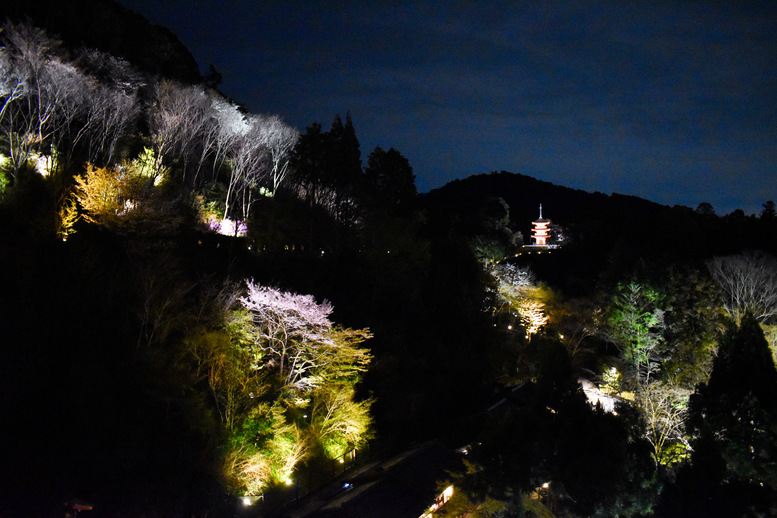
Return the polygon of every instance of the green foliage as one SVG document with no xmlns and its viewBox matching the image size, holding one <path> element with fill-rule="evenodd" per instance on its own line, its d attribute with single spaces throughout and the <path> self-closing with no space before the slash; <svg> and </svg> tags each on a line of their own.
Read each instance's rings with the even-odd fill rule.
<svg viewBox="0 0 777 518">
<path fill-rule="evenodd" d="M 295 468 L 309 453 L 307 442 L 300 428 L 294 423 L 289 423 L 285 417 L 283 408 L 277 404 L 271 405 L 263 404 L 254 408 L 239 428 L 229 437 L 227 453 L 224 458 L 224 470 L 230 488 L 234 493 L 246 495 L 257 495 L 274 486 L 280 486 L 290 481 Z"/>
<path fill-rule="evenodd" d="M 311 403 L 309 407 L 311 434 L 315 441 L 319 443 L 322 450 L 328 459 L 337 459 L 354 448 L 362 446 L 366 441 L 372 437 L 370 409 L 373 400 L 357 401 L 353 385 L 348 383 L 330 384 L 322 388 L 316 389 L 311 395 Z"/>
<path fill-rule="evenodd" d="M 709 516 L 770 516 L 777 512 L 777 389 L 777 373 L 765 340 L 755 318 L 747 314 L 738 328 L 732 326 L 721 340 L 708 383 L 700 385 L 690 401 L 689 412 L 689 425 L 695 436 L 690 463 L 679 472 L 675 483 L 667 487 L 660 510 L 662 516 L 686 515 L 691 511 Z"/>
<path fill-rule="evenodd" d="M 671 301 L 663 319 L 666 326 L 664 332 L 666 355 L 661 373 L 676 385 L 693 390 L 697 384 L 707 381 L 711 372 L 719 331 L 722 327 L 723 317 L 722 306 L 717 288 L 709 277 L 694 269 L 688 269 L 683 271 L 672 271 L 666 280 L 664 289 L 668 294 L 667 299 Z"/>
<path fill-rule="evenodd" d="M 223 466 L 231 490 L 236 493 L 254 495 L 288 480 L 300 462 L 317 455 L 334 459 L 365 443 L 372 435 L 371 400 L 357 401 L 355 388 L 371 358 L 369 351 L 357 346 L 372 336 L 367 330 L 354 330 L 331 325 L 327 318 L 332 307 L 316 304 L 312 298 L 260 287 L 249 282 L 249 296 L 225 313 L 221 329 L 204 332 L 187 340 L 187 351 L 194 362 L 199 376 L 206 379 L 216 408 L 227 436 Z M 285 369 L 301 368 L 299 383 L 288 384 Z M 235 303 L 237 296 L 226 299 Z"/>
<path fill-rule="evenodd" d="M 731 329 L 722 340 L 708 385 L 701 385 L 691 401 L 691 424 L 700 435 L 712 434 L 726 464 L 727 479 L 766 484 L 777 491 L 777 371 L 760 327 L 753 317 L 746 317 L 738 329 Z"/>
<path fill-rule="evenodd" d="M 490 499 L 513 505 L 521 501 L 522 496 L 540 490 L 546 482 L 549 486 L 545 491 L 556 504 L 555 510 L 581 516 L 610 515 L 616 510 L 621 516 L 635 516 L 644 507 L 634 503 L 642 497 L 641 488 L 653 475 L 652 464 L 641 442 L 632 437 L 623 420 L 612 414 L 606 414 L 589 406 L 576 380 L 568 352 L 561 343 L 546 340 L 543 344 L 540 373 L 536 385 L 526 384 L 518 389 L 488 416 L 485 429 L 468 457 L 468 471 L 462 475 L 461 485 L 470 502 L 479 503 Z"/>
<path fill-rule="evenodd" d="M 141 153 L 134 159 L 130 162 L 129 166 L 132 170 L 134 174 L 140 177 L 152 181 L 153 185 L 158 185 L 168 177 L 169 173 L 168 169 L 160 166 L 157 159 L 153 148 L 149 147 L 144 147 Z"/>
<path fill-rule="evenodd" d="M 687 460 L 690 448 L 685 432 L 685 423 L 690 392 L 674 385 L 670 382 L 654 382 L 639 388 L 636 397 L 636 405 L 641 414 L 645 424 L 645 436 L 652 447 L 652 455 L 657 465 L 672 466 Z"/>
<path fill-rule="evenodd" d="M 660 292 L 650 286 L 631 281 L 627 285 L 620 284 L 608 310 L 606 319 L 609 337 L 621 348 L 622 353 L 634 370 L 637 383 L 647 383 L 660 367 L 659 347 L 663 341 L 661 332 L 664 325 L 662 304 L 664 297 Z"/>
<path fill-rule="evenodd" d="M 3 156 L 0 153 L 0 200 L 6 192 L 9 187 L 10 183 L 10 179 L 8 175 L 5 171 L 5 168 L 2 163 Z"/>
<path fill-rule="evenodd" d="M 549 321 L 547 305 L 554 300 L 554 292 L 548 287 L 535 281 L 534 275 L 529 269 L 510 264 L 499 264 L 488 268 L 489 273 L 493 276 L 497 286 L 497 299 L 498 307 L 494 308 L 495 315 L 499 313 L 509 314 L 518 316 L 517 322 L 524 331 L 527 338 L 539 332 Z"/>
</svg>

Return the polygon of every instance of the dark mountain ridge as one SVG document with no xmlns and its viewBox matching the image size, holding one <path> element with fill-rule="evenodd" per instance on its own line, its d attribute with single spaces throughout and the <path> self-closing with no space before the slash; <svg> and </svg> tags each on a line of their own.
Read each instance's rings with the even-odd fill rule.
<svg viewBox="0 0 777 518">
<path fill-rule="evenodd" d="M 192 54 L 173 32 L 166 28 L 152 24 L 142 16 L 112 0 L 26 0 L 22 2 L 3 2 L 0 6 L 0 23 L 10 20 L 17 22 L 28 22 L 45 30 L 48 34 L 61 40 L 65 47 L 72 49 L 83 47 L 99 49 L 126 60 L 146 74 L 174 79 L 187 83 L 195 83 L 201 80 L 198 66 Z"/>
<path fill-rule="evenodd" d="M 539 273 L 544 270 L 558 279 L 560 285 L 567 287 L 571 279 L 588 281 L 579 290 L 591 289 L 591 283 L 605 271 L 615 275 L 637 269 L 646 262 L 653 264 L 657 275 L 673 264 L 693 264 L 698 267 L 708 258 L 749 249 L 761 249 L 774 253 L 777 240 L 777 226 L 772 218 L 745 216 L 740 210 L 722 217 L 678 205 L 670 207 L 637 197 L 615 193 L 608 195 L 598 192 L 592 193 L 557 185 L 528 176 L 503 171 L 477 175 L 454 181 L 421 197 L 422 205 L 435 212 L 445 214 L 461 228 L 481 217 L 482 209 L 488 199 L 502 198 L 509 207 L 510 230 L 522 233 L 525 245 L 530 243 L 532 222 L 538 218 L 541 203 L 544 218 L 549 219 L 561 230 L 566 240 L 564 248 L 552 258 L 530 260 Z"/>
<path fill-rule="evenodd" d="M 503 198 L 510 208 L 511 223 L 515 230 L 526 233 L 530 230 L 532 221 L 538 218 L 539 204 L 543 205 L 543 216 L 563 226 L 573 225 L 578 221 L 605 220 L 615 217 L 633 220 L 640 217 L 654 216 L 670 208 L 635 196 L 616 194 L 607 195 L 600 192 L 592 193 L 554 184 L 521 174 L 503 171 L 477 175 L 453 181 L 438 189 L 433 190 L 423 196 L 428 204 L 439 207 L 446 205 L 461 211 L 474 210 L 487 198 Z"/>
</svg>

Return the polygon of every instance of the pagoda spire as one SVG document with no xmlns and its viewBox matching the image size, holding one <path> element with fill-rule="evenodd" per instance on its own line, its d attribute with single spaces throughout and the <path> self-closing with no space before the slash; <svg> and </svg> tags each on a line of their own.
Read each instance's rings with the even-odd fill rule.
<svg viewBox="0 0 777 518">
<path fill-rule="evenodd" d="M 540 202 L 539 207 L 539 218 L 542 219 L 542 205 Z"/>
</svg>

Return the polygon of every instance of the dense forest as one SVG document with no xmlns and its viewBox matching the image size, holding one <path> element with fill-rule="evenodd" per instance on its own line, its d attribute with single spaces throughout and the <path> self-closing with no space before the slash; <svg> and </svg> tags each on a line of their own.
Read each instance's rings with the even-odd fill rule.
<svg viewBox="0 0 777 518">
<path fill-rule="evenodd" d="M 476 175 L 419 195 L 411 163 L 388 143 L 363 155 L 351 115 L 298 130 L 273 114 L 255 114 L 219 93 L 216 72 L 201 79 L 192 58 L 172 34 L 130 15 L 137 38 L 83 28 L 84 39 L 60 3 L 47 3 L 37 18 L 20 9 L 7 11 L 0 38 L 0 409 L 4 419 L 0 456 L 0 516 L 155 516 L 283 516 L 291 512 L 280 496 L 304 474 L 309 488 L 361 451 L 383 458 L 431 438 L 464 453 L 459 466 L 437 482 L 457 489 L 435 516 L 774 516 L 777 511 L 777 216 L 770 200 L 756 216 L 737 211 L 720 217 L 709 204 L 669 207 L 625 195 L 580 192 L 507 171 Z M 550 247 L 527 247 L 540 204 L 551 223 Z M 102 25 L 129 15 L 113 2 L 98 1 Z M 264 505 L 241 510 L 237 497 L 261 497 Z M 143 60 L 156 48 L 165 59 Z"/>
</svg>

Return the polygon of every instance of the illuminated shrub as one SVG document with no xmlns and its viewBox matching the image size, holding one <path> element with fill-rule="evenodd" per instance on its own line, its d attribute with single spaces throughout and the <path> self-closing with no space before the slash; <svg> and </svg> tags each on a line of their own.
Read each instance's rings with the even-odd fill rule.
<svg viewBox="0 0 777 518">
<path fill-rule="evenodd" d="M 271 406 L 263 404 L 258 406 L 244 422 L 242 426 L 236 429 L 230 440 L 230 449 L 224 460 L 224 471 L 231 490 L 237 494 L 256 495 L 271 487 L 288 483 L 292 477 L 295 467 L 308 456 L 310 450 L 304 433 L 296 424 L 287 422 L 283 410 L 280 405 Z"/>
</svg>

